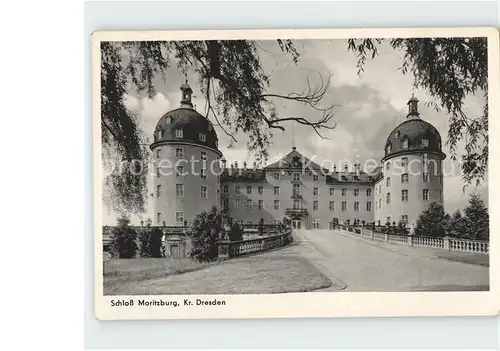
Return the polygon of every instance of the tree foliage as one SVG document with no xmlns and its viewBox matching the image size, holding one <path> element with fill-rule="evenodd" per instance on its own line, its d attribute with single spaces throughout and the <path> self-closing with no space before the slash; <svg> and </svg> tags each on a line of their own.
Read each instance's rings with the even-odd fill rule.
<svg viewBox="0 0 500 351">
<path fill-rule="evenodd" d="M 415 231 L 416 235 L 436 237 L 442 237 L 446 236 L 446 234 L 449 222 L 449 215 L 445 213 L 444 209 L 442 205 L 435 202 L 431 202 L 428 208 L 421 213 L 417 220 Z"/>
<path fill-rule="evenodd" d="M 467 238 L 471 239 L 480 240 L 489 240 L 489 215 L 488 210 L 484 204 L 483 200 L 476 194 L 472 194 L 469 200 L 468 206 L 464 209 L 464 213 L 466 218 L 466 234 Z"/>
<path fill-rule="evenodd" d="M 111 240 L 111 251 L 114 256 L 118 258 L 133 258 L 136 256 L 137 248 L 136 238 L 137 238 L 135 230 L 129 226 L 129 222 L 130 222 L 128 218 L 120 218 L 118 221 L 118 226 L 114 227 L 111 232 L 110 236 Z"/>
<path fill-rule="evenodd" d="M 218 244 L 222 231 L 222 214 L 216 206 L 213 206 L 209 212 L 206 211 L 198 213 L 193 221 L 191 226 L 188 231 L 188 234 L 191 240 L 192 246 L 191 250 L 189 254 L 192 259 L 203 262 L 216 260 L 218 256 Z"/>
<path fill-rule="evenodd" d="M 461 211 L 458 209 L 451 215 L 450 219 L 446 234 L 449 236 L 459 238 L 463 238 L 466 233 L 466 226 L 467 220 L 464 216 L 463 218 Z"/>
<path fill-rule="evenodd" d="M 403 74 L 412 74 L 414 78 L 414 86 L 425 90 L 439 102 L 430 104 L 437 110 L 444 110 L 449 116 L 448 138 L 446 142 L 450 149 L 452 158 L 461 161 L 462 175 L 466 186 L 475 181 L 477 186 L 486 177 L 488 162 L 488 114 L 487 39 L 482 37 L 468 38 L 464 37 L 448 38 L 442 38 L 397 38 L 388 40 L 392 48 L 403 53 L 402 63 L 400 69 Z M 348 40 L 348 48 L 357 54 L 358 60 L 357 65 L 359 75 L 363 72 L 367 57 L 374 59 L 378 54 L 378 46 L 387 40 L 378 38 L 368 39 L 353 39 Z M 483 111 L 477 116 L 467 115 L 464 110 L 464 101 L 468 95 L 481 94 L 484 99 Z M 461 140 L 465 141 L 465 154 L 457 155 L 457 148 Z"/>
<path fill-rule="evenodd" d="M 151 257 L 158 258 L 162 257 L 162 238 L 163 234 L 160 227 L 156 227 L 147 226 L 139 229 L 138 236 L 138 243 L 139 255 L 142 257 Z"/>
</svg>

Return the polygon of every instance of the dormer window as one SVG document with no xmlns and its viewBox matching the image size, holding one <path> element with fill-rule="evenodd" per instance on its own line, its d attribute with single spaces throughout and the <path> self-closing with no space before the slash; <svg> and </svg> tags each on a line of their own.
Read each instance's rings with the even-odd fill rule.
<svg viewBox="0 0 500 351">
<path fill-rule="evenodd" d="M 406 137 L 403 141 L 403 149 L 408 149 L 408 140 Z"/>
<path fill-rule="evenodd" d="M 176 129 L 176 130 L 175 134 L 176 138 L 183 138 L 183 129 Z"/>
<path fill-rule="evenodd" d="M 166 124 L 170 124 L 171 122 L 171 117 L 169 117 L 171 116 L 167 117 L 165 121 L 166 121 Z"/>
<path fill-rule="evenodd" d="M 199 133 L 199 140 L 203 142 L 207 141 L 206 140 L 206 134 L 204 133 Z"/>
<path fill-rule="evenodd" d="M 386 147 L 386 153 L 390 153 L 392 149 L 392 145 L 389 143 Z"/>
<path fill-rule="evenodd" d="M 427 148 L 429 145 L 429 140 L 427 139 L 422 139 L 421 141 L 421 145 L 423 148 Z"/>
<path fill-rule="evenodd" d="M 162 139 L 163 135 L 163 130 L 161 129 L 160 128 L 157 132 L 157 137 L 158 139 Z"/>
<path fill-rule="evenodd" d="M 398 130 L 396 133 L 396 138 L 399 139 L 400 137 L 400 133 Z"/>
</svg>

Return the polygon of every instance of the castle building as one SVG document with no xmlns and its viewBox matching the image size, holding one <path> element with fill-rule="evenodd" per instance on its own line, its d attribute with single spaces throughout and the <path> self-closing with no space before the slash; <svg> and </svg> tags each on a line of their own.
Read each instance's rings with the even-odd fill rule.
<svg viewBox="0 0 500 351">
<path fill-rule="evenodd" d="M 181 86 L 182 96 L 180 108 L 167 112 L 157 123 L 151 148 L 156 169 L 153 186 L 155 224 L 174 226 L 190 223 L 199 212 L 209 211 L 214 204 L 224 209 L 233 220 L 247 224 L 258 224 L 262 218 L 267 225 L 280 222 L 286 217 L 292 220 L 292 227 L 300 229 L 325 229 L 344 222 L 378 222 L 383 225 L 388 221 L 410 223 L 415 222 L 419 214 L 433 201 L 443 203 L 442 161 L 445 157 L 441 150 L 441 139 L 437 129 L 420 118 L 416 98 L 412 97 L 408 103 L 409 111 L 405 120 L 390 133 L 385 145 L 385 153 L 380 167 L 369 173 L 362 170 L 359 161 L 355 163 L 354 170 L 342 169 L 326 169 L 302 155 L 295 147 L 280 160 L 261 168 L 244 164 L 240 166 L 237 162 L 228 166 L 218 147 L 218 139 L 212 123 L 194 109 L 191 99 L 192 91 L 187 82 Z"/>
</svg>

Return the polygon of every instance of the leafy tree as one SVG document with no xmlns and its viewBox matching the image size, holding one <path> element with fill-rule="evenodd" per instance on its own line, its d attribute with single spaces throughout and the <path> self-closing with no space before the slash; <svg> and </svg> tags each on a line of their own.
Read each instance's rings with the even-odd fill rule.
<svg viewBox="0 0 500 351">
<path fill-rule="evenodd" d="M 464 213 L 466 218 L 466 232 L 467 237 L 471 239 L 484 240 L 489 240 L 489 214 L 487 209 L 479 195 L 473 193 L 470 197 L 468 206 L 464 209 Z"/>
<path fill-rule="evenodd" d="M 209 212 L 205 211 L 198 214 L 193 221 L 191 226 L 188 231 L 188 235 L 191 237 L 192 247 L 190 253 L 190 257 L 198 261 L 212 261 L 217 259 L 218 255 L 218 244 L 222 231 L 222 214 L 215 205 Z"/>
<path fill-rule="evenodd" d="M 388 40 L 391 48 L 402 53 L 402 63 L 400 69 L 403 74 L 412 74 L 414 78 L 414 87 L 426 89 L 439 103 L 428 103 L 438 110 L 445 110 L 449 116 L 449 125 L 447 143 L 451 151 L 451 159 L 460 159 L 465 187 L 475 180 L 477 186 L 486 176 L 488 161 L 488 100 L 487 39 L 482 37 L 470 38 L 446 38 L 397 38 Z M 358 60 L 357 65 L 359 75 L 363 72 L 367 57 L 375 58 L 378 54 L 378 46 L 387 40 L 378 38 L 364 39 L 353 39 L 348 40 L 348 48 L 357 54 Z M 468 116 L 464 111 L 464 101 L 467 95 L 482 94 L 484 99 L 483 111 L 479 116 Z M 466 140 L 465 153 L 457 156 L 457 145 L 462 140 Z"/>
<path fill-rule="evenodd" d="M 230 239 L 232 241 L 239 241 L 243 240 L 243 228 L 238 222 L 231 224 Z"/>
<path fill-rule="evenodd" d="M 140 229 L 138 236 L 139 249 L 139 253 L 141 257 L 153 257 L 157 258 L 162 257 L 162 238 L 163 234 L 160 228 L 156 227 L 147 226 Z"/>
<path fill-rule="evenodd" d="M 136 235 L 134 228 L 130 227 L 129 224 L 130 222 L 128 218 L 119 218 L 118 221 L 118 226 L 114 227 L 111 232 L 111 251 L 114 256 L 118 258 L 135 258 L 137 250 Z"/>
<path fill-rule="evenodd" d="M 449 223 L 449 215 L 445 213 L 444 209 L 442 205 L 435 202 L 432 202 L 427 209 L 423 211 L 420 215 L 417 220 L 415 231 L 416 236 L 417 235 L 435 237 L 442 237 L 446 236 L 447 231 Z"/>
<path fill-rule="evenodd" d="M 462 215 L 461 211 L 458 209 L 451 215 L 449 225 L 447 232 L 447 235 L 452 237 L 461 238 L 466 234 L 467 224 L 467 220 Z"/>
</svg>

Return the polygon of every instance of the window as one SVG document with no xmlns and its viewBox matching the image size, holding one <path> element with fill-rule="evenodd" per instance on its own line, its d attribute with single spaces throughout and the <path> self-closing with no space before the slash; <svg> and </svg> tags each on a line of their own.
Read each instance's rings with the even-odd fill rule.
<svg viewBox="0 0 500 351">
<path fill-rule="evenodd" d="M 429 144 L 429 140 L 427 139 L 423 139 L 422 138 L 421 143 L 422 148 L 427 148 Z"/>
<path fill-rule="evenodd" d="M 408 202 L 408 190 L 402 190 L 402 199 L 401 197 L 402 201 L 403 202 Z"/>
<path fill-rule="evenodd" d="M 429 189 L 423 189 L 423 200 L 427 201 L 428 199 L 429 201 Z"/>
<path fill-rule="evenodd" d="M 274 174 L 274 178 L 275 180 L 279 180 L 280 179 L 280 175 L 279 172 L 275 172 Z"/>
<path fill-rule="evenodd" d="M 280 208 L 280 204 L 279 200 L 274 200 L 274 210 L 279 210 Z"/>
<path fill-rule="evenodd" d="M 295 195 L 299 195 L 301 194 L 300 185 L 301 184 L 293 184 L 293 194 Z"/>
<path fill-rule="evenodd" d="M 389 204 L 390 204 L 391 200 L 390 193 L 387 193 L 386 196 L 386 203 Z"/>
<path fill-rule="evenodd" d="M 379 209 L 382 208 L 382 199 L 379 199 L 378 204 Z"/>
<path fill-rule="evenodd" d="M 313 219 L 312 221 L 313 229 L 320 229 L 320 223 L 319 219 Z"/>
<path fill-rule="evenodd" d="M 202 161 L 206 161 L 207 157 L 207 155 L 205 151 L 201 151 L 201 159 Z"/>
<path fill-rule="evenodd" d="M 403 157 L 401 160 L 401 163 L 402 167 L 406 167 L 408 164 L 408 159 L 407 157 Z"/>
<path fill-rule="evenodd" d="M 247 199 L 246 202 L 246 208 L 248 209 L 252 209 L 252 201 L 251 199 Z"/>
<path fill-rule="evenodd" d="M 423 163 L 426 164 L 428 163 L 428 155 L 425 153 L 423 156 Z"/>
<path fill-rule="evenodd" d="M 335 194 L 335 188 L 330 188 L 329 190 L 330 196 L 334 196 Z"/>
<path fill-rule="evenodd" d="M 156 221 L 158 225 L 161 225 L 161 213 L 157 213 L 156 216 Z"/>
<path fill-rule="evenodd" d="M 159 159 L 160 159 L 161 151 L 161 149 L 157 149 L 156 152 L 156 158 Z"/>
<path fill-rule="evenodd" d="M 235 194 L 240 194 L 240 187 L 241 186 L 237 185 L 235 187 Z"/>
<path fill-rule="evenodd" d="M 346 196 L 347 194 L 347 189 L 343 189 L 341 190 L 342 196 Z"/>
<path fill-rule="evenodd" d="M 156 177 L 160 177 L 160 171 L 159 167 L 156 167 Z"/>
<path fill-rule="evenodd" d="M 429 180 L 429 174 L 427 173 L 422 173 L 423 178 L 423 182 L 428 182 Z"/>
<path fill-rule="evenodd" d="M 386 223 L 387 222 L 391 223 L 390 222 L 391 217 L 387 217 L 386 219 Z"/>
<path fill-rule="evenodd" d="M 408 224 L 408 215 L 402 215 L 401 218 L 401 220 L 405 225 Z"/>
<path fill-rule="evenodd" d="M 226 194 L 228 193 L 228 185 L 223 185 L 223 193 Z"/>
<path fill-rule="evenodd" d="M 399 139 L 400 137 L 400 131 L 397 131 L 396 134 L 396 138 Z"/>
<path fill-rule="evenodd" d="M 300 173 L 293 173 L 293 181 L 300 181 Z"/>
<path fill-rule="evenodd" d="M 176 166 L 176 176 L 182 176 L 184 175 L 184 171 L 183 166 Z"/>
<path fill-rule="evenodd" d="M 403 149 L 408 149 L 408 139 L 404 139 L 403 142 Z"/>
<path fill-rule="evenodd" d="M 319 206 L 319 202 L 317 201 L 313 201 L 313 211 L 317 211 Z"/>
<path fill-rule="evenodd" d="M 298 200 L 294 200 L 293 203 L 293 209 L 296 210 L 300 209 L 300 201 Z"/>
<path fill-rule="evenodd" d="M 176 157 L 181 158 L 179 157 L 184 157 L 184 152 L 183 148 L 176 148 Z"/>
<path fill-rule="evenodd" d="M 182 224 L 184 223 L 184 213 L 181 211 L 177 212 L 176 213 L 176 222 Z"/>
<path fill-rule="evenodd" d="M 354 196 L 359 196 L 359 189 L 354 189 Z"/>
<path fill-rule="evenodd" d="M 264 201 L 262 200 L 258 200 L 258 209 L 261 210 L 264 208 Z"/>
<path fill-rule="evenodd" d="M 247 186 L 246 190 L 248 195 L 252 194 L 252 186 Z"/>
<path fill-rule="evenodd" d="M 204 133 L 199 133 L 199 140 L 203 142 L 207 141 L 206 140 L 206 134 Z"/>
<path fill-rule="evenodd" d="M 379 194 L 382 194 L 382 185 L 379 185 Z"/>
<path fill-rule="evenodd" d="M 233 206 L 235 209 L 239 209 L 240 207 L 240 199 L 235 199 L 233 202 Z"/>
<path fill-rule="evenodd" d="M 318 182 L 319 180 L 319 176 L 316 174 L 313 175 L 313 180 L 314 182 Z"/>
<path fill-rule="evenodd" d="M 401 175 L 401 183 L 407 183 L 409 182 L 408 173 L 405 173 Z"/>
<path fill-rule="evenodd" d="M 390 177 L 387 177 L 386 182 L 386 186 L 389 187 L 390 185 L 390 181 L 391 181 Z"/>
<path fill-rule="evenodd" d="M 273 188 L 274 194 L 275 195 L 279 195 L 279 188 L 280 187 L 276 186 Z"/>
<path fill-rule="evenodd" d="M 223 207 L 226 211 L 229 207 L 228 199 L 224 199 L 223 202 Z"/>
<path fill-rule="evenodd" d="M 259 186 L 258 189 L 258 194 L 261 195 L 263 194 L 263 186 Z"/>
<path fill-rule="evenodd" d="M 386 153 L 390 153 L 392 148 L 392 145 L 390 144 L 389 143 L 386 147 Z"/>
<path fill-rule="evenodd" d="M 183 184 L 176 184 L 176 196 L 179 197 L 183 197 L 184 195 L 184 188 Z"/>
<path fill-rule="evenodd" d="M 206 179 L 207 178 L 206 171 L 203 167 L 200 171 L 200 176 L 202 179 Z"/>
<path fill-rule="evenodd" d="M 359 211 L 359 202 L 354 202 L 354 211 Z"/>
<path fill-rule="evenodd" d="M 162 131 L 161 129 L 157 131 L 157 138 L 160 139 L 163 137 L 163 129 Z"/>
<path fill-rule="evenodd" d="M 313 196 L 318 196 L 318 191 L 319 191 L 317 187 L 314 187 L 313 190 Z"/>
<path fill-rule="evenodd" d="M 344 213 L 347 209 L 347 202 L 343 201 L 345 202 L 342 202 L 342 210 Z"/>
<path fill-rule="evenodd" d="M 329 203 L 329 207 L 330 211 L 334 211 L 335 210 L 335 206 L 334 201 L 330 201 Z"/>
<path fill-rule="evenodd" d="M 366 196 L 369 197 L 372 195 L 372 190 L 370 189 L 366 189 Z"/>
<path fill-rule="evenodd" d="M 161 189 L 161 185 L 157 185 L 156 193 L 157 197 L 160 197 Z"/>
<path fill-rule="evenodd" d="M 207 187 L 203 185 L 200 188 L 200 197 L 203 198 L 207 198 Z"/>
<path fill-rule="evenodd" d="M 183 138 L 183 129 L 176 129 L 176 130 L 175 134 L 176 138 Z"/>
<path fill-rule="evenodd" d="M 366 211 L 372 211 L 372 203 L 370 202 L 366 202 Z"/>
<path fill-rule="evenodd" d="M 171 122 L 171 117 L 170 116 L 166 118 L 166 124 L 170 124 Z"/>
<path fill-rule="evenodd" d="M 386 165 L 386 171 L 389 171 L 390 169 L 390 162 L 387 162 Z"/>
</svg>

